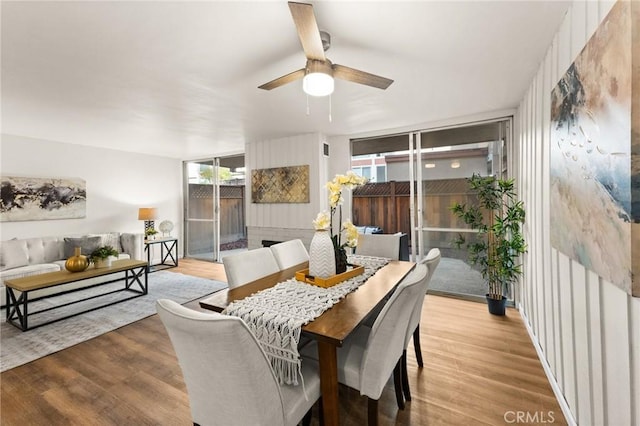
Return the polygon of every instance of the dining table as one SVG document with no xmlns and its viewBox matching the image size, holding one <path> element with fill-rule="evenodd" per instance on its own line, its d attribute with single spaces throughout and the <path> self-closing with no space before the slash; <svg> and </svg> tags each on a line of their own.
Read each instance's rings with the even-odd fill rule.
<svg viewBox="0 0 640 426">
<path fill-rule="evenodd" d="M 415 266 L 414 262 L 391 260 L 354 291 L 348 294 L 329 309 L 302 327 L 302 332 L 307 336 L 317 341 L 324 424 L 330 426 L 339 425 L 339 404 L 337 350 L 364 321 L 368 314 L 384 303 L 400 282 Z M 218 312 L 222 312 L 233 302 L 274 286 L 295 276 L 295 272 L 308 268 L 308 262 L 300 264 L 263 277 L 241 286 L 222 290 L 199 302 L 201 308 Z"/>
</svg>

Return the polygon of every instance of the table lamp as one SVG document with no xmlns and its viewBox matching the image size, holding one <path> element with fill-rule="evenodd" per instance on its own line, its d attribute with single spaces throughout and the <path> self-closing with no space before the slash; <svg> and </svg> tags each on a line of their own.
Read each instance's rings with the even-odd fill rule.
<svg viewBox="0 0 640 426">
<path fill-rule="evenodd" d="M 145 236 L 147 231 L 154 228 L 154 220 L 157 219 L 157 208 L 139 208 L 138 220 L 144 220 Z"/>
</svg>

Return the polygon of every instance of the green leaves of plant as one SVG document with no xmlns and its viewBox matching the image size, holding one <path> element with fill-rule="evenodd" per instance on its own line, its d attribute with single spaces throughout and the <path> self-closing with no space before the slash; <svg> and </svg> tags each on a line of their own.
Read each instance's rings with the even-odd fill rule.
<svg viewBox="0 0 640 426">
<path fill-rule="evenodd" d="M 455 215 L 471 228 L 478 231 L 477 240 L 468 243 L 465 237 L 460 233 L 453 243 L 458 249 L 466 245 L 471 263 L 480 266 L 480 271 L 484 279 L 489 283 L 489 294 L 501 294 L 508 290 L 508 286 L 515 281 L 522 273 L 521 265 L 517 264 L 519 256 L 528 250 L 522 232 L 522 226 L 525 222 L 525 215 L 524 203 L 516 198 L 514 179 L 498 179 L 493 176 L 483 177 L 476 174 L 467 179 L 470 189 L 477 195 L 478 205 L 470 205 L 457 203 L 449 208 Z M 492 212 L 487 224 L 483 215 L 483 209 Z"/>
</svg>

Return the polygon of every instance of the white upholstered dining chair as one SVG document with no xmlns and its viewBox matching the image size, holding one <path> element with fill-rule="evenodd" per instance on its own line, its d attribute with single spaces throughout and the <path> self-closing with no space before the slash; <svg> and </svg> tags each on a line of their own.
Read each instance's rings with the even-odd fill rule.
<svg viewBox="0 0 640 426">
<path fill-rule="evenodd" d="M 405 338 L 405 348 L 402 359 L 402 387 L 405 399 L 410 401 L 411 399 L 406 363 L 406 349 L 412 337 L 417 361 L 419 367 L 423 368 L 423 363 L 420 340 L 420 331 L 419 327 L 425 295 L 423 294 L 416 299 L 416 303 L 413 309 Z M 434 248 L 429 251 L 427 255 L 420 263 L 428 267 L 428 271 L 424 285 L 424 293 L 426 292 L 430 281 L 441 259 L 441 253 L 438 248 Z"/>
<path fill-rule="evenodd" d="M 295 239 L 275 244 L 270 247 L 277 262 L 280 269 L 283 270 L 309 261 L 309 255 L 306 248 L 300 239 Z"/>
<path fill-rule="evenodd" d="M 156 304 L 157 311 L 168 332 L 179 362 L 188 391 L 193 423 L 201 426 L 212 425 L 297 425 L 304 417 L 307 424 L 310 419 L 310 409 L 320 396 L 320 382 L 316 363 L 312 360 L 302 360 L 302 373 L 304 380 L 304 392 L 302 386 L 280 385 L 262 348 L 242 319 L 213 312 L 207 313 L 192 310 L 168 299 L 159 299 Z"/>
<path fill-rule="evenodd" d="M 262 248 L 254 249 L 223 257 L 223 263 L 229 288 L 234 288 L 263 277 L 280 271 L 278 264 L 272 251 L 268 248 Z"/>
<path fill-rule="evenodd" d="M 356 249 L 356 254 L 358 255 L 382 257 L 394 260 L 399 260 L 400 244 L 401 233 L 396 234 L 358 234 L 358 243 Z"/>
<path fill-rule="evenodd" d="M 427 270 L 425 265 L 419 264 L 398 286 L 381 310 L 372 327 L 362 325 L 350 336 L 338 350 L 338 381 L 357 390 L 368 399 L 368 425 L 378 425 L 378 401 L 389 378 L 393 373 L 396 390 L 396 397 L 401 396 L 401 360 L 404 348 L 406 331 L 416 298 L 425 293 Z M 305 347 L 301 352 L 304 359 L 318 360 L 317 346 L 313 343 Z"/>
</svg>

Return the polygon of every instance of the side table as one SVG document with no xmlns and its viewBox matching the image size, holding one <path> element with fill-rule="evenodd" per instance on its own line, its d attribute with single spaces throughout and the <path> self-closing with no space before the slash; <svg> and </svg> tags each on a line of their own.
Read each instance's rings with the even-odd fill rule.
<svg viewBox="0 0 640 426">
<path fill-rule="evenodd" d="M 147 258 L 148 272 L 154 272 L 158 270 L 172 268 L 178 266 L 178 239 L 171 237 L 164 237 L 153 240 L 144 240 L 144 248 Z M 161 263 L 151 264 L 153 247 L 155 245 L 160 245 L 161 253 Z"/>
</svg>

